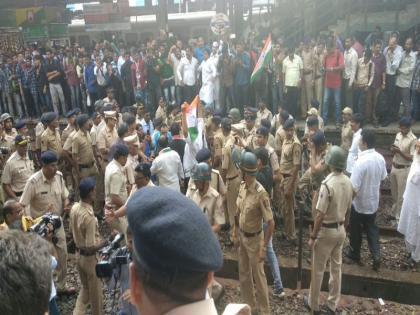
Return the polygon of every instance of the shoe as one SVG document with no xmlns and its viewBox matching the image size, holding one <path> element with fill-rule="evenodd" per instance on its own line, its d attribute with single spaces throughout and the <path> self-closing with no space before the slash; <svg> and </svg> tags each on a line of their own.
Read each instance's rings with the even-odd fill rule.
<svg viewBox="0 0 420 315">
<path fill-rule="evenodd" d="M 335 315 L 336 313 L 336 311 L 334 311 L 331 309 L 326 305 L 325 305 L 321 308 L 322 310 L 322 314 L 331 315 Z"/>
<path fill-rule="evenodd" d="M 62 296 L 68 296 L 73 295 L 77 293 L 76 289 L 73 287 L 65 287 L 61 289 L 57 289 L 57 295 Z"/>
<path fill-rule="evenodd" d="M 344 251 L 344 256 L 345 256 L 349 259 L 356 263 L 360 264 L 360 257 L 356 257 L 352 252 L 350 247 L 347 247 Z"/>
<path fill-rule="evenodd" d="M 273 289 L 273 292 L 272 293 L 274 297 L 283 298 L 287 295 L 285 293 L 283 289 L 284 288 L 279 288 L 281 289 Z"/>
<path fill-rule="evenodd" d="M 373 261 L 372 269 L 375 271 L 379 271 L 381 262 L 380 258 L 374 258 Z"/>
<path fill-rule="evenodd" d="M 304 306 L 308 309 L 308 310 L 311 314 L 316 315 L 320 315 L 322 314 L 321 311 L 316 311 L 311 309 L 309 305 L 308 298 L 305 294 L 303 297 Z"/>
</svg>

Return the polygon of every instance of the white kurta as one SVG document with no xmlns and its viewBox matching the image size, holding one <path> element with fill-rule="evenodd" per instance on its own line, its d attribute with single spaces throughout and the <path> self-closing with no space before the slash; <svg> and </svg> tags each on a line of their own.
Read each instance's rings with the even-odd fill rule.
<svg viewBox="0 0 420 315">
<path fill-rule="evenodd" d="M 408 249 L 411 253 L 412 259 L 419 263 L 420 259 L 420 204 L 419 200 L 420 190 L 420 155 L 416 153 L 413 160 L 408 177 L 401 212 L 398 228 L 399 232 L 404 235 L 406 244 Z"/>
<path fill-rule="evenodd" d="M 198 71 L 201 71 L 202 77 L 202 86 L 199 93 L 200 100 L 206 104 L 213 104 L 215 97 L 215 81 L 217 74 L 217 70 L 213 60 L 209 58 L 209 59 L 203 61 L 200 65 Z"/>
</svg>

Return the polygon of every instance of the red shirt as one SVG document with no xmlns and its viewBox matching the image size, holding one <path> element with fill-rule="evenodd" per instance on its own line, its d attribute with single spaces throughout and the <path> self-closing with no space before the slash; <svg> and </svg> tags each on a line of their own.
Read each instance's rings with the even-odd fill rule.
<svg viewBox="0 0 420 315">
<path fill-rule="evenodd" d="M 330 68 L 335 68 L 340 67 L 344 70 L 344 59 L 343 54 L 336 49 L 335 48 L 335 52 L 332 54 L 328 54 L 325 56 L 324 63 L 324 67 L 325 69 Z M 337 70 L 335 71 L 325 71 L 325 81 L 324 83 L 326 88 L 336 89 L 341 87 L 342 81 L 342 70 Z"/>
</svg>

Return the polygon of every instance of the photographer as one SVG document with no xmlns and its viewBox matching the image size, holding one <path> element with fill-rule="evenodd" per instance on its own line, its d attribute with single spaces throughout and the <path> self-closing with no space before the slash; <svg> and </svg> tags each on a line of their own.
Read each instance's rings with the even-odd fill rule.
<svg viewBox="0 0 420 315">
<path fill-rule="evenodd" d="M 70 213 L 70 229 L 72 233 L 74 241 L 78 251 L 77 266 L 81 282 L 81 289 L 77 298 L 76 304 L 73 315 L 81 315 L 86 313 L 87 305 L 91 303 L 91 311 L 93 315 L 98 315 L 103 314 L 103 300 L 101 283 L 95 272 L 95 267 L 98 261 L 97 256 L 97 251 L 105 246 L 108 242 L 99 240 L 99 233 L 98 222 L 94 214 L 93 205 L 96 193 L 95 186 L 95 179 L 90 177 L 82 179 L 79 186 L 79 190 L 81 201 L 73 206 Z"/>
<path fill-rule="evenodd" d="M 31 176 L 27 182 L 21 197 L 20 202 L 25 209 L 25 214 L 35 219 L 40 217 L 49 212 L 61 216 L 61 217 L 70 210 L 69 208 L 68 191 L 65 185 L 62 173 L 57 171 L 57 167 L 58 157 L 56 153 L 52 151 L 47 151 L 41 154 L 42 169 Z M 66 282 L 67 266 L 67 247 L 65 233 L 62 223 L 56 232 L 57 242 L 54 246 L 56 250 L 58 259 L 57 276 L 57 288 L 58 294 L 73 294 L 76 292 L 74 288 L 65 287 Z"/>
</svg>

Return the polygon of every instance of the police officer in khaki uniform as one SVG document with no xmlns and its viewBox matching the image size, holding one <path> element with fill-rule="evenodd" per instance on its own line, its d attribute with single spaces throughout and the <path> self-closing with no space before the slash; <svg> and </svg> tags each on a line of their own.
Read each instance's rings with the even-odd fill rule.
<svg viewBox="0 0 420 315">
<path fill-rule="evenodd" d="M 135 184 L 135 170 L 137 166 L 139 163 L 139 142 L 137 134 L 132 134 L 132 135 L 124 137 L 124 142 L 128 147 L 129 153 L 125 167 L 124 167 L 126 172 L 127 182 L 129 188 L 128 191 L 131 191 L 132 188 Z"/>
<path fill-rule="evenodd" d="M 227 141 L 231 136 L 231 120 L 228 118 L 223 118 L 221 121 L 221 128 L 219 132 L 218 132 L 214 135 L 213 146 L 214 150 L 213 155 L 213 167 L 220 170 L 221 168 L 222 159 L 223 153 L 223 148 L 225 145 Z"/>
<path fill-rule="evenodd" d="M 25 214 L 35 219 L 49 212 L 61 216 L 65 213 L 70 211 L 69 207 L 68 192 L 61 172 L 57 171 L 58 155 L 53 151 L 46 151 L 41 155 L 42 169 L 31 176 L 27 182 L 19 202 L 25 207 Z M 65 284 L 67 269 L 67 248 L 64 228 L 63 223 L 57 231 L 57 235 L 58 241 L 55 247 L 57 254 L 58 262 L 57 273 L 58 271 L 57 284 L 57 288 L 59 292 L 68 293 L 74 293 L 75 289 L 66 289 Z"/>
<path fill-rule="evenodd" d="M 105 207 L 106 209 L 105 214 L 110 210 L 116 210 L 123 206 L 128 198 L 127 185 L 127 179 L 124 167 L 127 161 L 128 153 L 129 155 L 128 147 L 124 144 L 116 144 L 113 159 L 106 167 L 104 180 L 105 184 Z M 125 218 L 121 218 L 114 221 L 111 225 L 111 227 L 116 229 L 121 233 L 125 233 L 127 225 Z"/>
<path fill-rule="evenodd" d="M 84 114 L 77 117 L 77 125 L 79 126 L 79 130 L 75 134 L 73 137 L 72 146 L 71 150 L 73 159 L 76 164 L 75 171 L 79 180 L 79 181 L 87 177 L 97 176 L 98 172 L 96 165 L 95 157 L 93 151 L 92 144 L 89 132 L 90 127 L 90 123 L 88 115 Z"/>
<path fill-rule="evenodd" d="M 236 133 L 236 130 L 232 130 L 232 136 L 227 142 L 222 151 L 223 152 L 222 161 L 222 169 L 221 174 L 224 182 L 226 183 L 227 189 L 226 200 L 227 198 L 227 210 L 229 219 L 229 223 L 231 228 L 231 235 L 232 233 L 235 222 L 236 204 L 236 200 L 238 195 L 240 183 L 241 183 L 239 164 L 240 160 L 240 155 L 241 149 L 238 144 L 239 138 Z"/>
<path fill-rule="evenodd" d="M 353 137 L 353 132 L 351 126 L 351 120 L 353 113 L 352 109 L 348 107 L 345 107 L 342 112 L 342 119 L 343 121 L 341 133 L 341 148 L 342 148 L 347 152 L 348 152 L 351 146 Z"/>
<path fill-rule="evenodd" d="M 255 124 L 257 116 L 257 109 L 252 107 L 248 107 L 245 111 L 244 113 L 245 123 L 246 126 L 244 130 L 246 147 L 247 147 L 252 150 L 256 148 L 257 147 L 256 142 L 256 133 L 257 129 Z"/>
<path fill-rule="evenodd" d="M 408 175 L 415 151 L 417 139 L 411 130 L 411 121 L 409 117 L 405 117 L 400 120 L 399 125 L 400 131 L 396 136 L 395 140 L 391 148 L 391 152 L 394 154 L 392 163 L 392 167 L 390 175 L 391 191 L 393 201 L 392 216 L 399 220 L 403 200 L 403 196 L 405 189 Z"/>
<path fill-rule="evenodd" d="M 98 131 L 96 141 L 97 141 L 96 145 L 99 152 L 101 156 L 104 170 L 108 162 L 108 154 L 111 147 L 118 138 L 118 134 L 116 129 L 117 117 L 115 111 L 104 111 L 105 122 L 106 126 Z"/>
<path fill-rule="evenodd" d="M 108 242 L 100 240 L 98 222 L 93 211 L 93 203 L 95 199 L 95 181 L 93 177 L 88 177 L 81 180 L 79 187 L 79 192 L 81 200 L 72 207 L 70 214 L 70 228 L 78 253 L 76 260 L 81 284 L 81 288 L 77 298 L 73 315 L 85 315 L 89 303 L 91 306 L 91 311 L 93 315 L 99 315 L 104 314 L 103 304 L 102 287 L 100 279 L 96 276 L 95 267 L 99 260 L 97 256 L 97 251 L 105 246 Z"/>
<path fill-rule="evenodd" d="M 273 180 L 276 181 L 280 181 L 281 178 L 280 169 L 278 158 L 276 153 L 274 149 L 268 143 L 269 130 L 265 127 L 260 127 L 257 129 L 256 136 L 256 140 L 257 148 L 264 148 L 267 150 L 269 157 L 269 165 L 272 171 L 273 175 Z M 271 194 L 271 191 L 267 193 Z"/>
<path fill-rule="evenodd" d="M 234 232 L 235 244 L 239 246 L 239 275 L 241 295 L 243 301 L 249 305 L 254 312 L 258 310 L 258 314 L 270 314 L 269 300 L 267 282 L 264 270 L 264 260 L 266 256 L 266 249 L 274 230 L 274 222 L 268 194 L 260 183 L 256 181 L 257 167 L 257 159 L 254 153 L 250 152 L 243 152 L 240 163 L 243 176 L 243 181 L 241 184 L 237 200 L 237 213 L 235 218 L 236 222 Z M 263 233 L 263 220 L 267 225 L 267 230 Z M 254 282 L 255 280 L 256 292 L 254 289 Z M 255 292 L 257 296 L 255 301 Z"/>
<path fill-rule="evenodd" d="M 294 243 L 296 242 L 295 227 L 294 205 L 295 198 L 296 186 L 301 163 L 302 147 L 295 133 L 295 123 L 294 119 L 287 119 L 283 126 L 286 137 L 283 143 L 281 151 L 280 167 L 280 171 L 282 178 L 280 185 L 280 192 L 279 196 L 280 204 L 280 209 L 283 219 L 286 239 Z"/>
<path fill-rule="evenodd" d="M 67 125 L 63 131 L 61 135 L 62 144 L 64 147 L 65 142 L 72 132 L 76 130 L 76 118 L 78 111 L 77 109 L 73 109 L 73 110 L 68 111 L 65 116 L 67 119 L 68 124 Z"/>
<path fill-rule="evenodd" d="M 16 152 L 13 153 L 7 161 L 2 174 L 2 184 L 6 199 L 16 199 L 22 195 L 26 183 L 34 172 L 34 166 L 32 160 L 29 159 L 27 152 L 28 144 L 28 140 L 24 139 L 22 136 L 18 135 L 15 139 L 15 144 Z"/>
<path fill-rule="evenodd" d="M 61 137 L 58 130 L 59 125 L 58 122 L 58 117 L 56 113 L 52 112 L 49 112 L 45 114 L 44 120 L 46 124 L 46 129 L 42 132 L 41 137 L 41 145 L 40 149 L 41 153 L 49 150 L 53 151 L 57 154 L 59 158 L 61 157 L 62 147 Z"/>
<path fill-rule="evenodd" d="M 280 123 L 280 124 L 276 131 L 275 136 L 275 148 L 279 161 L 281 158 L 281 151 L 284 140 L 286 137 L 285 132 L 283 128 L 283 125 L 286 120 L 289 119 L 289 115 L 290 116 L 288 112 L 284 110 L 283 109 L 279 115 Z"/>
<path fill-rule="evenodd" d="M 327 310 L 326 314 L 335 314 L 336 309 L 340 299 L 341 289 L 341 279 L 342 249 L 346 236 L 345 228 L 349 221 L 350 212 L 353 195 L 353 189 L 350 179 L 343 172 L 346 168 L 346 152 L 341 148 L 337 146 L 333 146 L 328 152 L 325 159 L 326 164 L 330 167 L 331 172 L 322 183 L 316 208 L 316 216 L 313 230 L 310 236 L 309 245 L 312 250 L 312 273 L 310 289 L 308 298 L 304 297 L 304 304 L 315 314 L 320 314 L 319 307 L 319 298 L 325 267 L 329 259 L 330 262 L 329 295 L 327 301 Z"/>
</svg>

